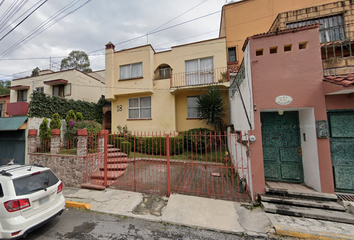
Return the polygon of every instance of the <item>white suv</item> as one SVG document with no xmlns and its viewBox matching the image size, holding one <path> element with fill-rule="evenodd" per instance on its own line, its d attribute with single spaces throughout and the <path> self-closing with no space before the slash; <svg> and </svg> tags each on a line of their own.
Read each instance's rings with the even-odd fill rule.
<svg viewBox="0 0 354 240">
<path fill-rule="evenodd" d="M 6 165 L 0 167 L 0 239 L 15 239 L 26 236 L 30 232 L 63 212 L 65 208 L 65 199 L 62 192 L 63 188 L 63 184 L 54 174 L 50 169 L 39 165 Z"/>
</svg>

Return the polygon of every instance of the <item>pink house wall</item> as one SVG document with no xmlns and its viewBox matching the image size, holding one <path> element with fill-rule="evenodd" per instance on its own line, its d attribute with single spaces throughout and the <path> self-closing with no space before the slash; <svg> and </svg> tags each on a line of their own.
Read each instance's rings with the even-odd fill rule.
<svg viewBox="0 0 354 240">
<path fill-rule="evenodd" d="M 4 113 L 3 117 L 8 117 L 10 116 L 6 114 L 7 108 L 7 103 L 10 103 L 10 95 L 0 95 L 0 103 L 4 103 L 4 107 L 3 111 L 4 109 L 3 115 Z"/>
<path fill-rule="evenodd" d="M 273 110 L 290 108 L 295 109 L 310 107 L 314 108 L 315 120 L 327 120 L 325 98 L 322 87 L 322 67 L 319 38 L 319 34 L 317 26 L 312 26 L 304 29 L 277 35 L 273 34 L 254 36 L 248 39 L 250 52 L 252 83 L 254 103 L 257 109 L 255 112 L 255 124 L 254 128 L 251 132 L 258 140 L 250 145 L 252 174 L 253 176 L 253 188 L 255 193 L 263 193 L 265 189 L 261 126 L 260 112 L 263 110 Z M 330 146 L 329 139 L 317 139 L 320 173 L 320 177 L 322 192 L 333 193 L 334 189 L 330 153 Z M 280 106 L 275 102 L 275 98 L 281 95 L 287 95 L 293 97 L 293 102 L 286 106 Z M 292 43 L 292 50 L 288 52 L 284 52 L 284 46 Z M 299 49 L 299 43 L 307 42 L 307 49 Z M 256 50 L 263 49 L 263 56 L 256 56 Z M 278 47 L 277 53 L 270 54 L 270 48 Z"/>
<path fill-rule="evenodd" d="M 349 94 L 342 94 L 338 95 L 329 95 L 325 96 L 326 100 L 327 109 L 329 110 L 344 109 L 354 109 L 354 96 Z"/>
</svg>

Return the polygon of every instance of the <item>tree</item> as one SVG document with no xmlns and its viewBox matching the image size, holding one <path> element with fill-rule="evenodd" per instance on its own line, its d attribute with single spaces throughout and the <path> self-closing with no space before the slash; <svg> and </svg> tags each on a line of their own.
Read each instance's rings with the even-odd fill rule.
<svg viewBox="0 0 354 240">
<path fill-rule="evenodd" d="M 6 95 L 10 94 L 10 89 L 7 88 L 11 86 L 11 81 L 8 81 L 0 80 L 0 95 Z"/>
<path fill-rule="evenodd" d="M 70 110 L 67 115 L 65 119 L 66 121 L 67 127 L 70 126 L 70 122 L 73 121 L 75 122 L 77 119 L 75 114 L 73 110 Z"/>
<path fill-rule="evenodd" d="M 45 152 L 47 152 L 51 149 L 50 148 L 51 132 L 48 126 L 48 121 L 45 117 L 40 125 L 39 130 L 39 134 L 41 145 L 41 150 Z"/>
<path fill-rule="evenodd" d="M 197 98 L 198 110 L 200 113 L 200 117 L 204 123 L 213 127 L 214 127 L 215 131 L 223 131 L 225 127 L 224 124 L 223 117 L 225 116 L 225 112 L 224 101 L 220 90 L 219 90 L 214 86 L 209 89 L 207 93 L 201 95 Z"/>
<path fill-rule="evenodd" d="M 92 70 L 90 67 L 90 61 L 88 55 L 83 51 L 75 50 L 71 52 L 70 53 L 67 58 L 62 59 L 61 63 L 60 70 L 75 69 L 88 73 L 93 71 Z"/>
<path fill-rule="evenodd" d="M 37 67 L 36 68 L 32 70 L 32 72 L 31 77 L 38 76 L 39 76 L 40 69 Z"/>
<path fill-rule="evenodd" d="M 82 113 L 78 112 L 76 114 L 77 121 L 83 121 L 83 117 Z"/>
<path fill-rule="evenodd" d="M 61 127 L 60 115 L 58 113 L 54 113 L 56 114 L 53 114 L 52 119 L 50 123 L 50 129 L 60 129 Z"/>
</svg>

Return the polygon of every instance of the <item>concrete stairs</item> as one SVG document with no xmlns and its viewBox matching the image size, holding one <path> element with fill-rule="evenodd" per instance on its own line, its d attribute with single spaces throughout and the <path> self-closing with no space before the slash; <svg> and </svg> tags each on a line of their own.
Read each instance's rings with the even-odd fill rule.
<svg viewBox="0 0 354 240">
<path fill-rule="evenodd" d="M 107 150 L 107 185 L 109 186 L 113 184 L 116 180 L 124 174 L 128 164 L 132 161 L 128 159 L 127 154 L 123 153 L 120 149 L 115 148 L 114 145 L 108 145 Z M 102 190 L 108 186 L 104 186 L 104 166 L 101 166 L 98 171 L 91 175 L 89 181 L 80 185 L 83 188 Z"/>
<path fill-rule="evenodd" d="M 348 213 L 335 194 L 329 194 L 312 191 L 289 190 L 272 188 L 266 188 L 266 194 L 258 195 L 263 208 L 267 213 L 284 215 L 330 221 L 344 223 L 354 224 L 354 214 Z"/>
</svg>

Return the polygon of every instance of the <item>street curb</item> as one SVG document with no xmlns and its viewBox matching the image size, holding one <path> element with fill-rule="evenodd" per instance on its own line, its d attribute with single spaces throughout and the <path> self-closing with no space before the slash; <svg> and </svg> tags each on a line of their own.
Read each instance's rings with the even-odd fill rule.
<svg viewBox="0 0 354 240">
<path fill-rule="evenodd" d="M 286 236 L 298 238 L 303 239 L 309 239 L 328 240 L 339 239 L 354 240 L 354 236 L 343 235 L 341 234 L 334 234 L 327 232 L 310 233 L 306 232 L 302 232 L 290 229 L 283 228 L 280 226 L 276 225 L 272 226 L 275 228 L 276 235 Z"/>
<path fill-rule="evenodd" d="M 91 206 L 90 205 L 86 203 L 76 202 L 69 201 L 65 201 L 66 204 L 65 207 L 72 208 L 79 208 L 87 210 L 91 208 Z"/>
</svg>

